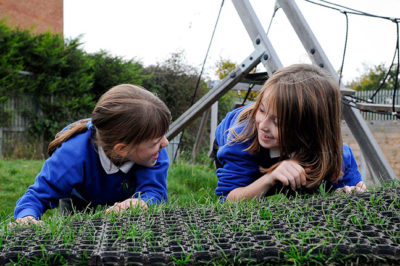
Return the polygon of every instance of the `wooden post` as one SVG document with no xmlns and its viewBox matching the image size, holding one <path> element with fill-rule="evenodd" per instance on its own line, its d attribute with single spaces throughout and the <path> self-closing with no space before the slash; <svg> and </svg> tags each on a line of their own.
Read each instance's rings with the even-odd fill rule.
<svg viewBox="0 0 400 266">
<path fill-rule="evenodd" d="M 208 118 L 208 117 L 210 113 L 210 109 L 208 109 L 203 113 L 202 117 L 198 132 L 196 136 L 196 139 L 193 148 L 191 160 L 191 163 L 194 163 L 196 159 L 197 155 L 200 145 L 201 140 L 204 134 L 204 132 Z"/>
</svg>

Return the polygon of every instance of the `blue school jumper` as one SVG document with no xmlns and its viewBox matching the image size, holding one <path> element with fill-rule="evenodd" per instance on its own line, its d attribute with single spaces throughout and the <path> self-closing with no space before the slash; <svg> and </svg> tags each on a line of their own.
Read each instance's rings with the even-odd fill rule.
<svg viewBox="0 0 400 266">
<path fill-rule="evenodd" d="M 126 174 L 120 170 L 113 174 L 107 174 L 102 166 L 94 144 L 92 140 L 94 136 L 95 131 L 90 121 L 88 123 L 88 130 L 69 139 L 61 144 L 45 162 L 40 173 L 37 176 L 34 184 L 30 186 L 25 194 L 17 201 L 14 213 L 15 219 L 30 216 L 40 219 L 41 215 L 48 209 L 57 207 L 60 198 L 69 198 L 73 195 L 81 198 L 95 205 L 110 205 L 127 199 L 131 197 L 138 198 L 138 196 L 148 204 L 157 204 L 163 201 L 167 201 L 167 172 L 169 165 L 169 159 L 165 147 L 160 151 L 156 164 L 152 167 L 146 167 L 135 164 Z"/>
<path fill-rule="evenodd" d="M 227 145 L 228 133 L 228 129 L 234 126 L 236 119 L 242 110 L 248 106 L 246 106 L 234 110 L 226 115 L 225 119 L 218 125 L 215 134 L 215 140 L 219 147 L 216 157 L 216 161 L 221 167 L 217 169 L 216 174 L 218 178 L 217 187 L 215 190 L 215 194 L 224 198 L 233 190 L 239 187 L 243 187 L 247 186 L 263 175 L 259 171 L 260 166 L 267 168 L 278 162 L 280 158 L 271 158 L 269 149 L 261 148 L 260 151 L 252 154 L 244 149 L 249 147 L 253 140 L 253 138 L 243 143 L 238 143 Z M 358 167 L 351 149 L 348 145 L 343 145 L 343 163 L 342 170 L 344 174 L 342 178 L 335 184 L 331 184 L 335 189 L 346 186 L 355 186 L 358 182 L 362 181 L 361 175 L 358 170 Z M 244 129 L 239 127 L 237 132 Z"/>
</svg>

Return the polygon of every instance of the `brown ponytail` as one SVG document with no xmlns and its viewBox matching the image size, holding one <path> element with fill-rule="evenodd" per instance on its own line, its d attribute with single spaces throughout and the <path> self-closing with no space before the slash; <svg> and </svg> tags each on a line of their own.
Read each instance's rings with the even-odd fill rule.
<svg viewBox="0 0 400 266">
<path fill-rule="evenodd" d="M 60 147 L 62 143 L 74 136 L 80 133 L 87 131 L 87 123 L 90 119 L 83 119 L 76 122 L 71 125 L 65 130 L 58 133 L 53 141 L 49 143 L 48 150 L 48 155 L 51 156 L 54 151 L 59 147 Z"/>
</svg>

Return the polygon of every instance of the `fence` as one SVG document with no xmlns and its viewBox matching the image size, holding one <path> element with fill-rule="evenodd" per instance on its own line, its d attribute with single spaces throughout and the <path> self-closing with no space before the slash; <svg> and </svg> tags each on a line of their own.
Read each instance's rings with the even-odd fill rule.
<svg viewBox="0 0 400 266">
<path fill-rule="evenodd" d="M 0 113 L 4 115 L 1 119 L 0 128 L 0 157 L 10 154 L 15 146 L 16 143 L 21 143 L 25 140 L 26 134 L 26 129 L 28 122 L 24 117 L 20 111 L 21 107 L 26 106 L 29 104 L 32 104 L 32 101 L 23 96 L 19 97 L 14 97 L 10 98 L 0 106 Z M 7 114 L 10 114 L 9 118 Z"/>
<path fill-rule="evenodd" d="M 393 96 L 394 90 L 380 90 L 376 95 L 373 100 L 374 103 L 381 104 L 385 104 L 392 105 L 393 103 Z M 376 113 L 366 112 L 361 112 L 361 114 L 365 120 L 394 120 L 396 119 L 393 115 L 389 114 Z M 355 94 L 356 97 L 362 99 L 367 100 L 371 97 L 372 97 L 375 92 L 376 91 L 357 91 Z M 399 104 L 400 102 L 400 92 L 396 90 L 396 93 L 395 104 Z"/>
</svg>

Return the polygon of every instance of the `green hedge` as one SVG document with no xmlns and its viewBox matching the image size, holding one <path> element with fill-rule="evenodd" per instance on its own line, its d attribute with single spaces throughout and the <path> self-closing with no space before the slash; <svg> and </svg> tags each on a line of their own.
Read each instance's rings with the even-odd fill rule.
<svg viewBox="0 0 400 266">
<path fill-rule="evenodd" d="M 50 33 L 38 34 L 31 34 L 28 30 L 12 29 L 3 22 L 0 22 L 0 103 L 5 102 L 12 97 L 24 97 L 28 103 L 17 110 L 29 121 L 28 129 L 29 135 L 35 138 L 42 137 L 47 142 L 51 140 L 58 131 L 68 123 L 89 116 L 98 98 L 110 87 L 120 83 L 132 83 L 140 85 L 146 76 L 141 73 L 143 69 L 142 65 L 132 60 L 125 61 L 118 57 L 113 57 L 104 52 L 93 54 L 88 54 L 81 49 L 79 39 L 64 40 L 62 36 Z M 2 114 L 7 120 L 2 122 L 4 127 L 10 123 L 12 118 L 12 110 L 2 110 Z"/>
</svg>

